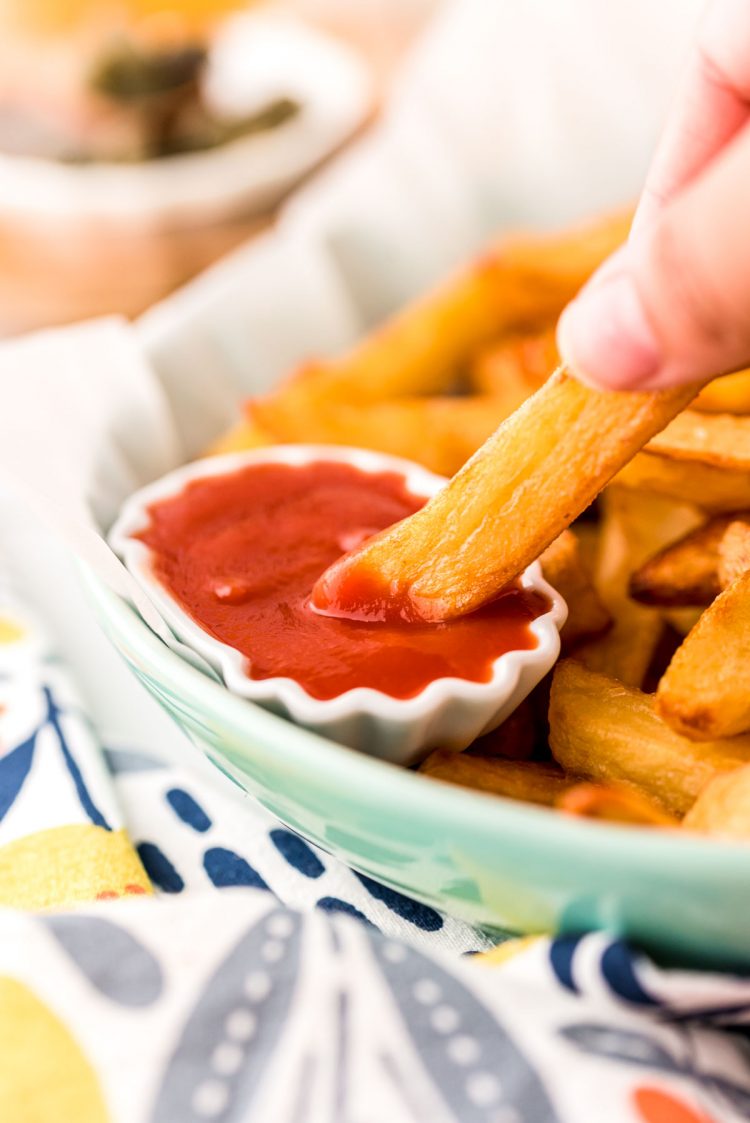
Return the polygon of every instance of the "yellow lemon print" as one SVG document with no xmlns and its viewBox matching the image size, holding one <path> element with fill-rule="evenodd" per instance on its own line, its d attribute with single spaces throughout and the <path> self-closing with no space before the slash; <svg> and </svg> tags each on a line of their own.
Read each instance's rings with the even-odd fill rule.
<svg viewBox="0 0 750 1123">
<path fill-rule="evenodd" d="M 0 645 L 10 645 L 18 642 L 25 638 L 26 632 L 16 621 L 9 617 L 0 616 Z"/>
<path fill-rule="evenodd" d="M 89 824 L 72 824 L 36 833 L 10 843 L 0 849 L 0 906 L 29 910 L 39 910 L 70 905 L 76 903 L 152 892 L 152 888 L 138 856 L 124 830 L 111 831 Z"/>
<path fill-rule="evenodd" d="M 64 1120 L 79 1123 L 109 1123 L 110 1117 L 106 1108 L 96 1073 L 65 1025 L 24 985 L 12 978 L 0 976 L 0 1118 L 15 1123 L 60 1123 Z"/>
<path fill-rule="evenodd" d="M 489 951 L 473 957 L 473 962 L 491 966 L 498 966 L 506 963 L 527 950 L 542 937 L 534 936 L 526 937 L 508 940 L 498 945 Z"/>
</svg>

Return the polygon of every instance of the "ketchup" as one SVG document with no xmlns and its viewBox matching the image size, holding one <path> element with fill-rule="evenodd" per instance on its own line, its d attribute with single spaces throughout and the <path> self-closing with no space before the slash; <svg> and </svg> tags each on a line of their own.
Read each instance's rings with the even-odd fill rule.
<svg viewBox="0 0 750 1123">
<path fill-rule="evenodd" d="M 151 549 L 154 574 L 203 630 L 246 656 L 248 677 L 258 680 L 279 676 L 293 679 L 316 699 L 331 699 L 355 687 L 369 687 L 400 699 L 413 697 L 436 678 L 453 677 L 484 683 L 491 679 L 493 662 L 505 651 L 534 648 L 537 642 L 528 625 L 549 608 L 544 596 L 513 585 L 489 605 L 471 615 L 443 624 L 426 624 L 391 618 L 381 623 L 330 618 L 316 612 L 309 603 L 313 585 L 330 564 L 371 535 L 418 510 L 426 500 L 409 492 L 402 476 L 392 472 L 370 474 L 343 463 L 320 461 L 305 465 L 254 464 L 233 473 L 191 481 L 181 493 L 149 507 L 150 526 L 138 536 Z"/>
</svg>

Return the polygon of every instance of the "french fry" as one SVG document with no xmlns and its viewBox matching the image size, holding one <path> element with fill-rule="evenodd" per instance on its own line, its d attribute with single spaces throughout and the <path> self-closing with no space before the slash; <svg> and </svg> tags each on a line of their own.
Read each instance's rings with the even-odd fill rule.
<svg viewBox="0 0 750 1123">
<path fill-rule="evenodd" d="M 551 806 L 571 782 L 557 766 L 537 762 L 508 760 L 497 757 L 482 757 L 440 749 L 430 754 L 420 766 L 420 772 L 433 778 L 472 789 L 527 802 Z"/>
<path fill-rule="evenodd" d="M 704 387 L 693 403 L 693 408 L 701 412 L 718 413 L 750 414 L 750 370 L 745 370 L 717 378 Z"/>
<path fill-rule="evenodd" d="M 601 496 L 602 520 L 595 584 L 614 621 L 612 628 L 599 639 L 584 646 L 578 652 L 578 656 L 588 667 L 635 687 L 641 687 L 663 634 L 665 625 L 660 614 L 633 601 L 629 595 L 629 580 L 633 569 L 663 544 L 698 523 L 701 517 L 696 509 L 664 498 L 612 486 Z"/>
<path fill-rule="evenodd" d="M 750 513 L 730 520 L 719 543 L 718 550 L 718 580 L 721 588 L 726 588 L 742 573 L 750 568 Z"/>
<path fill-rule="evenodd" d="M 515 388 L 522 400 L 541 386 L 560 363 L 556 344 L 554 328 L 549 328 L 542 333 L 531 335 L 519 335 L 497 344 L 480 353 L 469 369 L 469 383 L 477 393 L 484 394 L 507 393 L 509 388 Z"/>
<path fill-rule="evenodd" d="M 599 596 L 580 555 L 578 540 L 573 530 L 566 530 L 544 551 L 540 558 L 544 578 L 562 595 L 568 606 L 568 617 L 560 634 L 564 648 L 569 649 L 584 639 L 600 634 L 611 624 L 611 617 Z"/>
<path fill-rule="evenodd" d="M 579 817 L 626 824 L 659 827 L 679 827 L 679 819 L 665 812 L 661 806 L 631 787 L 581 782 L 567 789 L 556 801 L 555 807 L 562 812 Z"/>
<path fill-rule="evenodd" d="M 276 443 L 273 435 L 263 430 L 252 419 L 245 419 L 225 434 L 206 451 L 205 455 L 220 455 L 254 449 Z"/>
<path fill-rule="evenodd" d="M 659 684 L 656 697 L 657 712 L 671 727 L 687 737 L 697 740 L 713 740 L 738 734 L 750 729 L 750 571 L 745 571 L 713 601 L 677 650 Z"/>
<path fill-rule="evenodd" d="M 725 414 L 707 414 L 691 409 L 680 413 L 660 432 L 652 438 L 646 449 L 648 453 L 672 460 L 685 461 L 697 461 L 705 465 L 733 470 L 750 471 L 750 417 Z"/>
<path fill-rule="evenodd" d="M 537 328 L 555 318 L 600 263 L 626 239 L 632 213 L 619 212 L 555 235 L 527 235 L 506 239 L 458 275 L 401 312 L 340 359 L 310 364 L 276 393 L 289 396 L 302 410 L 310 399 L 367 404 L 395 397 L 445 393 L 452 386 L 458 370 L 485 344 L 510 331 Z"/>
<path fill-rule="evenodd" d="M 370 598 L 386 614 L 394 603 L 410 606 L 419 618 L 435 621 L 450 619 L 476 609 L 493 597 L 526 567 L 584 510 L 618 470 L 696 394 L 695 386 L 650 393 L 594 391 L 560 369 L 504 423 L 439 494 L 412 516 L 378 535 L 331 567 L 317 583 L 313 596 L 318 608 L 348 614 L 360 611 L 363 585 L 369 588 Z"/>
<path fill-rule="evenodd" d="M 616 478 L 618 484 L 645 492 L 660 494 L 685 503 L 696 503 L 708 513 L 724 513 L 750 508 L 750 471 L 739 468 L 733 469 L 695 461 L 671 459 L 645 451 L 640 453 L 620 471 Z"/>
<path fill-rule="evenodd" d="M 260 428 L 273 434 L 277 441 L 343 444 L 369 448 L 418 461 L 436 473 L 452 476 L 523 399 L 506 396 L 406 398 L 374 403 L 366 407 L 323 401 L 310 401 L 304 410 L 299 411 L 294 401 L 284 395 L 250 404 L 251 414 Z"/>
<path fill-rule="evenodd" d="M 630 596 L 643 604 L 669 607 L 706 606 L 718 595 L 722 587 L 719 576 L 720 546 L 731 520 L 729 516 L 718 516 L 684 535 L 651 557 L 631 575 L 629 585 Z"/>
<path fill-rule="evenodd" d="M 750 766 L 745 766 L 717 776 L 708 783 L 683 821 L 683 826 L 688 829 L 705 833 L 729 840 L 750 841 Z"/>
<path fill-rule="evenodd" d="M 554 757 L 566 773 L 594 782 L 630 784 L 659 804 L 671 815 L 681 816 L 687 812 L 705 785 L 716 775 L 750 762 L 750 736 L 743 736 L 698 744 L 678 734 L 662 721 L 655 711 L 652 697 L 588 669 L 569 658 L 558 664 L 553 677 L 550 704 L 550 746 Z"/>
<path fill-rule="evenodd" d="M 500 726 L 476 740 L 466 751 L 471 755 L 487 757 L 499 757 L 518 761 L 526 760 L 533 754 L 536 738 L 536 718 L 530 702 L 527 698 L 511 714 Z"/>
</svg>

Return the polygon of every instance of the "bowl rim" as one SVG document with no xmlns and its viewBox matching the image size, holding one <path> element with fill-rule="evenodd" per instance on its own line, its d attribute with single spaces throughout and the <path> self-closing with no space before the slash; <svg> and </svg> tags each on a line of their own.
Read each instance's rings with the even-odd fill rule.
<svg viewBox="0 0 750 1123">
<path fill-rule="evenodd" d="M 512 833 L 516 842 L 544 852 L 551 845 L 564 845 L 570 856 L 589 866 L 592 860 L 618 862 L 626 851 L 627 865 L 649 876 L 658 862 L 689 885 L 699 876 L 732 883 L 748 877 L 749 844 L 667 829 L 662 830 L 579 819 L 548 808 L 527 804 L 502 796 L 462 788 L 345 746 L 300 726 L 228 691 L 224 686 L 181 659 L 159 639 L 126 600 L 105 585 L 86 563 L 80 563 L 86 590 L 102 619 L 111 618 L 126 635 L 132 652 L 150 668 L 157 682 L 170 683 L 177 697 L 190 697 L 193 705 L 209 713 L 215 713 L 242 733 L 250 732 L 251 745 L 259 741 L 246 726 L 252 722 L 263 739 L 273 743 L 286 765 L 307 774 L 318 788 L 323 783 L 333 799 L 338 788 L 347 800 L 353 790 L 365 791 L 372 802 L 387 806 L 390 814 L 407 814 L 413 819 L 439 820 L 445 825 L 471 823 L 474 830 L 489 838 L 497 835 L 500 824 L 504 834 Z M 234 755 L 245 756 L 244 745 L 233 746 Z"/>
<path fill-rule="evenodd" d="M 414 462 L 375 451 L 351 447 L 314 444 L 276 445 L 197 460 L 182 466 L 138 490 L 125 501 L 107 539 L 175 633 L 220 672 L 228 690 L 250 700 L 262 702 L 281 701 L 296 720 L 313 724 L 346 720 L 362 714 L 391 722 L 422 722 L 446 704 L 456 702 L 477 706 L 495 701 L 498 708 L 512 698 L 525 669 L 543 669 L 542 674 L 553 665 L 560 652 L 560 630 L 568 614 L 563 597 L 544 579 L 538 561 L 529 566 L 521 577 L 521 587 L 542 594 L 549 602 L 549 608 L 528 625 L 537 645 L 532 648 L 506 651 L 493 661 L 491 679 L 483 683 L 448 675 L 431 681 L 413 697 L 399 698 L 370 687 L 355 687 L 326 700 L 313 697 L 297 680 L 281 675 L 255 680 L 247 673 L 251 660 L 229 645 L 210 635 L 181 605 L 153 573 L 153 550 L 132 536 L 148 525 L 148 506 L 180 493 L 190 482 L 230 474 L 255 465 L 282 464 L 297 467 L 319 462 L 349 464 L 365 474 L 392 472 L 404 478 L 407 490 L 418 497 L 431 498 L 449 481 Z"/>
</svg>

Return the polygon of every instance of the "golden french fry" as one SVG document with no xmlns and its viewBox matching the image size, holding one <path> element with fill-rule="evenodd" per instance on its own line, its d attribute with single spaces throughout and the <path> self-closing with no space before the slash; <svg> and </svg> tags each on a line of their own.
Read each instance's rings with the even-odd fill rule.
<svg viewBox="0 0 750 1123">
<path fill-rule="evenodd" d="M 695 385 L 653 393 L 596 391 L 560 370 L 504 423 L 439 494 L 412 516 L 369 540 L 363 547 L 335 563 L 319 580 L 313 595 L 319 607 L 345 613 L 361 605 L 363 584 L 368 588 L 369 598 L 386 612 L 395 601 L 410 606 L 421 619 L 446 620 L 474 610 L 493 597 L 545 549 L 578 516 L 624 464 L 696 394 Z"/>
<path fill-rule="evenodd" d="M 657 712 L 673 729 L 694 740 L 713 740 L 738 734 L 750 729 L 750 571 L 745 571 L 713 601 L 677 650 L 659 684 L 656 697 Z"/>
<path fill-rule="evenodd" d="M 591 577 L 582 560 L 576 535 L 572 530 L 566 530 L 551 543 L 540 557 L 544 577 L 562 596 L 568 607 L 568 616 L 561 633 L 561 637 L 564 647 L 569 649 L 582 640 L 600 634 L 611 624 L 611 617 L 594 587 Z"/>
<path fill-rule="evenodd" d="M 500 726 L 476 740 L 466 751 L 471 755 L 486 757 L 498 757 L 515 760 L 526 760 L 533 754 L 536 738 L 536 718 L 530 701 L 526 698 Z"/>
<path fill-rule="evenodd" d="M 717 378 L 704 387 L 695 400 L 692 408 L 701 412 L 716 413 L 750 414 L 750 370 L 745 370 Z"/>
<path fill-rule="evenodd" d="M 239 423 L 206 450 L 205 455 L 219 455 L 248 450 L 267 446 L 275 442 L 273 435 L 265 431 L 250 418 Z"/>
<path fill-rule="evenodd" d="M 681 736 L 664 723 L 654 710 L 653 697 L 588 669 L 570 658 L 559 663 L 554 673 L 550 701 L 550 747 L 556 760 L 568 774 L 597 782 L 630 784 L 663 806 L 669 813 L 680 816 L 687 812 L 704 786 L 717 774 L 750 762 L 750 735 L 698 744 Z"/>
<path fill-rule="evenodd" d="M 469 369 L 469 383 L 480 394 L 507 393 L 509 388 L 516 388 L 521 400 L 539 388 L 560 363 L 553 327 L 543 332 L 535 335 L 519 335 L 497 344 L 480 353 Z"/>
<path fill-rule="evenodd" d="M 750 765 L 714 777 L 702 791 L 683 821 L 683 826 L 688 829 L 710 834 L 729 840 L 750 840 Z"/>
<path fill-rule="evenodd" d="M 742 573 L 750 568 L 750 513 L 730 519 L 718 546 L 718 578 L 721 588 L 726 588 Z"/>
<path fill-rule="evenodd" d="M 509 332 L 537 328 L 555 318 L 599 264 L 626 239 L 631 219 L 631 211 L 609 215 L 554 235 L 526 235 L 505 239 L 462 272 L 404 310 L 367 337 L 347 355 L 330 361 L 311 363 L 273 395 L 288 395 L 302 411 L 310 399 L 366 404 L 395 397 L 444 393 L 451 389 L 460 367 L 470 361 L 480 347 Z"/>
<path fill-rule="evenodd" d="M 362 406 L 324 401 L 310 401 L 304 410 L 298 410 L 295 402 L 286 395 L 255 402 L 249 408 L 258 425 L 280 441 L 343 444 L 369 448 L 418 461 L 439 474 L 449 476 L 454 474 L 519 403 L 519 399 L 500 396 L 464 397 L 403 398 Z"/>
<path fill-rule="evenodd" d="M 691 460 L 674 460 L 644 450 L 622 469 L 616 477 L 617 484 L 647 492 L 664 495 L 680 502 L 697 504 L 705 511 L 711 513 L 731 512 L 750 508 L 750 471 L 740 468 L 732 469 Z"/>
<path fill-rule="evenodd" d="M 673 542 L 651 557 L 631 575 L 629 589 L 631 597 L 643 604 L 669 607 L 706 606 L 718 595 L 722 587 L 719 577 L 720 545 L 731 520 L 728 516 L 718 516 Z"/>
<path fill-rule="evenodd" d="M 647 453 L 671 460 L 686 461 L 697 461 L 701 464 L 746 472 L 750 470 L 750 417 L 725 414 L 708 414 L 689 409 L 679 414 L 660 432 L 652 438 L 646 449 Z"/>
<path fill-rule="evenodd" d="M 556 800 L 555 807 L 559 810 L 575 816 L 617 823 L 661 827 L 679 827 L 679 819 L 665 812 L 661 806 L 645 796 L 635 788 L 586 782 L 581 782 L 569 788 Z"/>
<path fill-rule="evenodd" d="M 560 769 L 553 765 L 529 761 L 508 760 L 497 757 L 483 757 L 440 749 L 430 754 L 420 766 L 420 772 L 439 780 L 512 799 L 551 806 L 571 782 Z"/>
<path fill-rule="evenodd" d="M 663 544 L 698 523 L 701 517 L 696 509 L 665 498 L 611 486 L 601 498 L 602 520 L 595 584 L 614 621 L 612 628 L 600 638 L 585 645 L 576 653 L 586 666 L 635 687 L 641 687 L 664 632 L 664 623 L 660 613 L 635 603 L 629 596 L 628 586 L 632 570 Z"/>
</svg>

